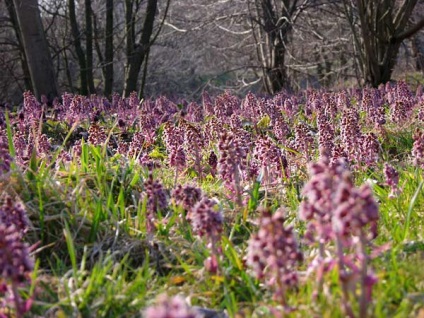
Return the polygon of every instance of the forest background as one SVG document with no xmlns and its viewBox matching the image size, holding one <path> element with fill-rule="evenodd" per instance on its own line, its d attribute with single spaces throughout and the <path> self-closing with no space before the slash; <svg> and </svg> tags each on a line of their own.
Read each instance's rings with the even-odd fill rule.
<svg viewBox="0 0 424 318">
<path fill-rule="evenodd" d="M 309 88 L 327 88 L 332 89 L 366 85 L 375 86 L 394 79 L 404 79 L 414 86 L 423 81 L 424 63 L 424 1 L 420 0 L 279 0 L 94 0 L 0 0 L 0 100 L 9 104 L 20 103 L 23 91 L 32 90 L 39 99 L 44 94 L 51 100 L 65 92 L 84 95 L 99 94 L 109 97 L 115 92 L 126 97 L 133 91 L 137 91 L 140 97 L 155 97 L 165 95 L 172 99 L 198 99 L 204 90 L 214 94 L 228 89 L 234 94 L 243 95 L 249 91 L 257 93 L 273 94 L 282 90 L 293 91 Z"/>
</svg>

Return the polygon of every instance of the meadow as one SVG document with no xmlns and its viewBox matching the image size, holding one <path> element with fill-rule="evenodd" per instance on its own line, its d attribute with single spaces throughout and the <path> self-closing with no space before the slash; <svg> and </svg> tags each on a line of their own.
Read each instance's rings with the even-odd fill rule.
<svg viewBox="0 0 424 318">
<path fill-rule="evenodd" d="M 421 88 L 414 92 L 403 82 L 373 88 L 353 89 L 337 92 L 305 90 L 295 95 L 283 93 L 266 98 L 249 93 L 241 99 L 228 93 L 213 97 L 204 92 L 201 102 L 174 102 L 164 97 L 140 101 L 134 94 L 124 100 L 117 94 L 109 100 L 103 97 L 65 94 L 51 105 L 37 101 L 31 93 L 25 92 L 22 108 L 0 108 L 0 317 L 179 317 L 424 317 L 424 127 L 424 94 Z"/>
</svg>

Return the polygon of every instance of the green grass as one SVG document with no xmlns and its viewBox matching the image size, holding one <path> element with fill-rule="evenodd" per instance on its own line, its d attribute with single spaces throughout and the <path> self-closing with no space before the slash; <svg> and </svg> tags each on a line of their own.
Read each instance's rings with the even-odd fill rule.
<svg viewBox="0 0 424 318">
<path fill-rule="evenodd" d="M 271 315 L 269 306 L 277 306 L 269 289 L 254 277 L 244 262 L 248 239 L 257 229 L 257 208 L 264 204 L 274 209 L 282 205 L 288 210 L 288 221 L 300 237 L 306 227 L 298 218 L 297 213 L 303 185 L 306 181 L 305 168 L 273 189 L 264 188 L 257 182 L 248 183 L 244 192 L 246 206 L 238 208 L 228 197 L 228 192 L 220 180 L 209 175 L 199 182 L 188 170 L 179 176 L 178 184 L 197 183 L 208 196 L 217 198 L 225 220 L 224 231 L 220 244 L 222 255 L 219 261 L 219 272 L 215 274 L 206 272 L 203 263 L 210 254 L 206 241 L 195 236 L 185 218 L 183 209 L 173 204 L 157 218 L 157 232 L 149 236 L 146 230 L 146 201 L 139 199 L 149 172 L 133 160 L 110 154 L 105 147 L 95 146 L 82 142 L 82 155 L 64 166 L 32 155 L 27 170 L 14 166 L 6 182 L 0 180 L 3 193 L 18 194 L 25 204 L 33 228 L 27 236 L 28 242 L 40 244 L 34 254 L 38 265 L 34 272 L 32 289 L 21 292 L 34 295 L 34 303 L 31 314 L 41 316 L 52 314 L 57 317 L 141 317 L 144 308 L 153 303 L 156 296 L 162 293 L 184 295 L 194 305 L 226 312 L 231 317 L 267 317 Z M 400 174 L 400 196 L 388 199 L 390 190 L 384 183 L 381 162 L 373 170 L 355 171 L 355 182 L 361 184 L 368 179 L 377 180 L 372 190 L 379 203 L 379 235 L 375 242 L 378 247 L 387 244 L 386 249 L 371 262 L 379 280 L 374 289 L 373 300 L 368 312 L 375 317 L 413 317 L 424 311 L 424 207 L 423 170 L 412 166 L 409 156 L 412 145 L 411 127 L 398 130 L 390 130 L 382 139 L 383 158 L 394 163 Z M 307 262 L 299 267 L 302 273 L 300 287 L 288 293 L 288 302 L 297 309 L 287 316 L 343 317 L 340 288 L 336 270 L 325 276 L 324 291 L 316 300 L 312 299 L 315 282 L 314 276 L 306 276 Z M 174 184 L 174 171 L 170 169 L 156 169 L 154 175 L 170 193 Z M 157 146 L 153 155 L 158 158 L 166 158 L 166 153 Z M 62 131 L 60 138 L 64 148 L 70 134 Z M 52 158 L 57 158 L 61 148 L 52 153 Z M 13 142 L 9 142 L 10 153 L 14 154 Z M 11 141 L 12 131 L 8 123 L 8 136 Z M 302 246 L 307 255 L 314 252 Z"/>
</svg>

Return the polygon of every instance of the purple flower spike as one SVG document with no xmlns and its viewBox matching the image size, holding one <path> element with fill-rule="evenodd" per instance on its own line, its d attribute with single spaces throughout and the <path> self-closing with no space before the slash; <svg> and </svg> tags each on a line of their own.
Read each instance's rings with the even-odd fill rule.
<svg viewBox="0 0 424 318">
<path fill-rule="evenodd" d="M 288 288 L 295 287 L 298 283 L 298 277 L 296 269 L 297 264 L 303 260 L 303 256 L 299 249 L 292 227 L 288 227 L 284 225 L 286 218 L 283 210 L 279 209 L 272 215 L 269 210 L 261 208 L 260 226 L 258 232 L 250 238 L 247 253 L 247 264 L 251 267 L 258 278 L 263 280 L 274 289 L 274 297 L 281 301 L 282 305 L 286 306 L 286 300 L 285 293 Z"/>
<path fill-rule="evenodd" d="M 172 197 L 175 201 L 175 203 L 180 205 L 187 211 L 191 209 L 196 203 L 200 201 L 201 197 L 201 190 L 198 188 L 187 185 L 185 186 L 178 185 L 172 192 Z"/>
<path fill-rule="evenodd" d="M 391 191 L 390 190 L 389 198 L 393 198 L 398 196 L 400 192 L 399 187 L 398 189 L 399 178 L 399 174 L 395 168 L 387 163 L 385 163 L 384 166 L 384 173 L 386 181 L 386 184 L 390 187 Z"/>
<path fill-rule="evenodd" d="M 3 201 L 3 203 L 0 207 L 0 224 L 3 224 L 7 226 L 15 226 L 18 233 L 22 236 L 27 230 L 29 223 L 26 213 L 25 208 L 21 202 L 17 202 L 13 201 L 11 197 L 7 196 Z"/>
<path fill-rule="evenodd" d="M 419 167 L 424 168 L 424 132 L 421 131 L 417 129 L 413 136 L 414 142 L 413 144 L 412 155 L 414 158 L 414 165 L 418 166 Z"/>
<path fill-rule="evenodd" d="M 197 235 L 201 236 L 214 237 L 219 235 L 222 231 L 223 222 L 223 218 L 221 212 L 214 210 L 216 202 L 204 196 L 189 212 L 187 216 L 188 219 L 191 223 L 194 231 Z"/>
</svg>

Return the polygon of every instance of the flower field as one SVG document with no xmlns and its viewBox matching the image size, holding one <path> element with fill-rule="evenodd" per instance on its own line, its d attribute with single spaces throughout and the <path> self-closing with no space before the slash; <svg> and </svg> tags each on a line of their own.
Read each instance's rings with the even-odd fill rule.
<svg viewBox="0 0 424 318">
<path fill-rule="evenodd" d="M 338 92 L 306 91 L 293 95 L 283 93 L 267 98 L 250 93 L 241 99 L 228 93 L 213 97 L 204 92 L 201 103 L 182 101 L 176 104 L 164 97 L 140 102 L 135 94 L 124 100 L 115 94 L 110 101 L 102 97 L 65 94 L 51 105 L 40 103 L 27 91 L 21 109 L 0 108 L 0 317 L 179 317 L 424 317 L 424 92 L 419 88 L 415 93 L 403 82 L 377 88 L 354 89 Z"/>
</svg>

